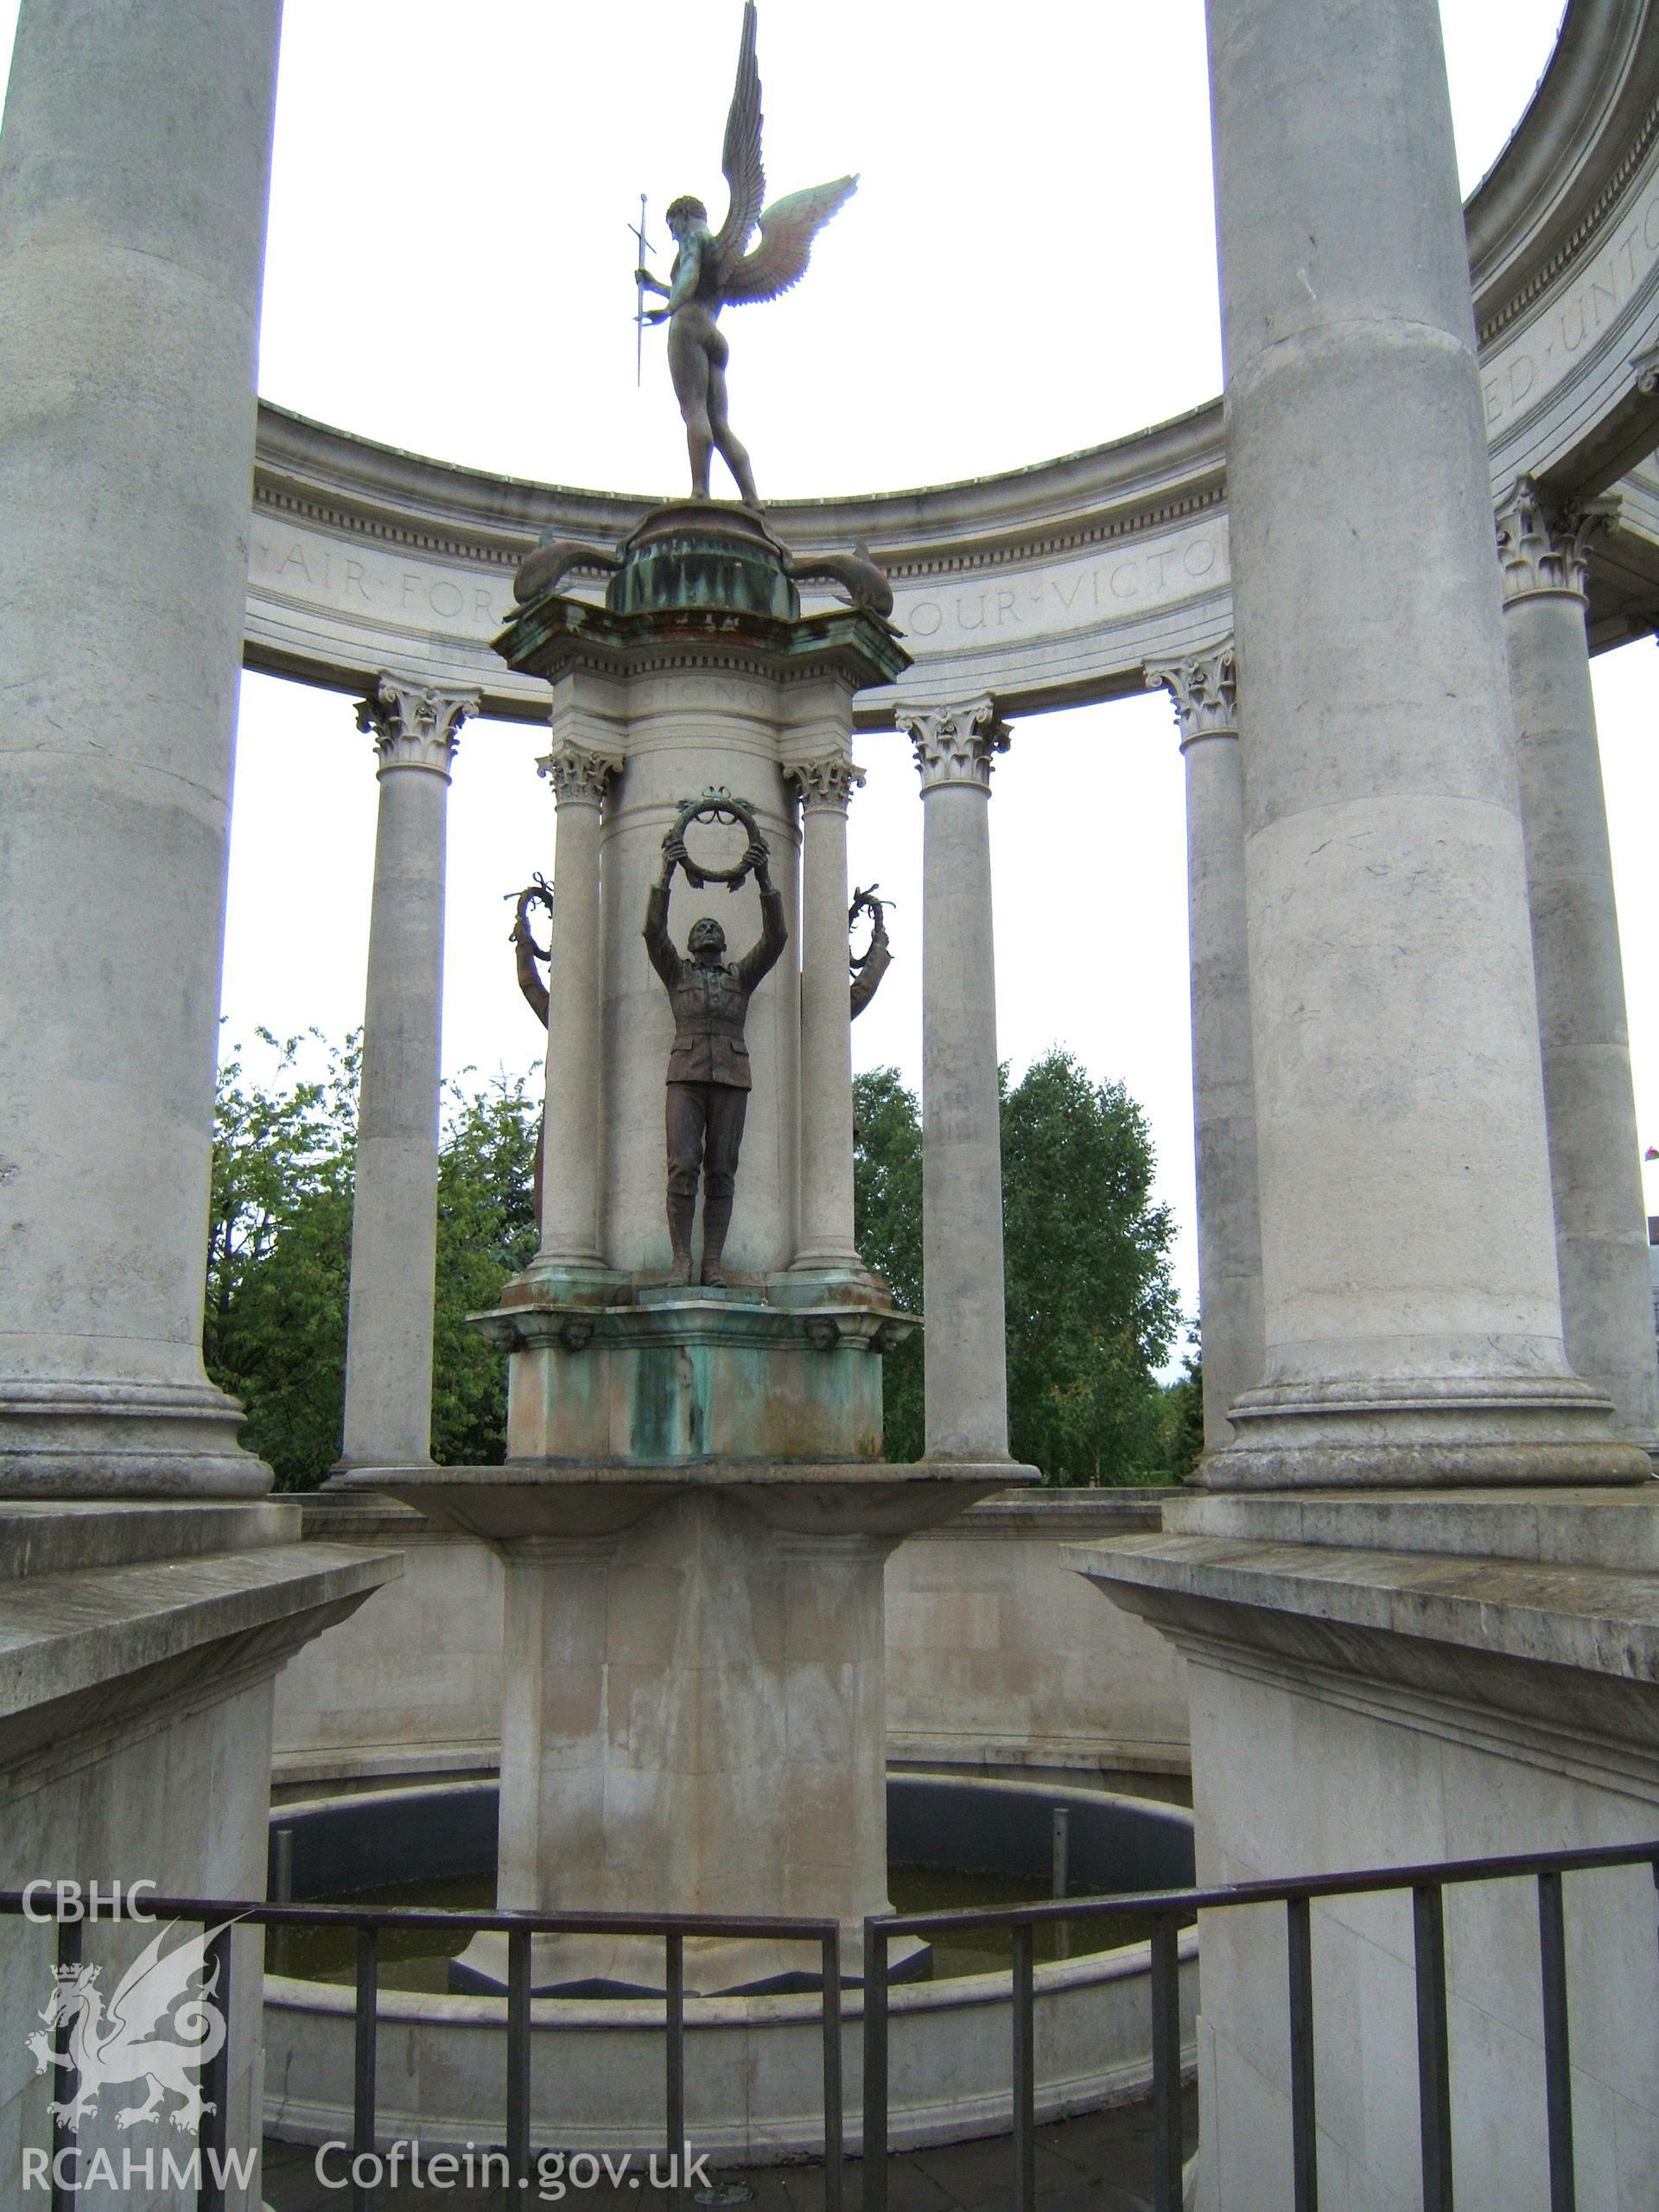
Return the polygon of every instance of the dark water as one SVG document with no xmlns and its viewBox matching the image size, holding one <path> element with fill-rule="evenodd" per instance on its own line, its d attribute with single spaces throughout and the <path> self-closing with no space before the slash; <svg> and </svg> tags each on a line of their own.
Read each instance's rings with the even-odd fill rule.
<svg viewBox="0 0 1659 2212">
<path fill-rule="evenodd" d="M 1023 1877 L 984 1871 L 967 1872 L 897 1865 L 889 1871 L 890 1895 L 895 1911 L 906 1914 L 1032 1903 L 1031 1884 Z M 448 1992 L 448 1960 L 464 1948 L 467 1936 L 447 1937 L 442 1931 L 382 1929 L 379 1946 L 379 1981 L 384 1989 L 434 1993 Z M 267 1937 L 267 1966 L 272 1973 L 336 1985 L 352 1984 L 355 1972 L 355 1936 L 350 1929 L 271 1930 Z M 493 1873 L 394 1885 L 317 1900 L 321 1903 L 485 1911 L 494 1909 L 494 1877 Z M 935 1979 L 1006 1969 L 1010 1957 L 1008 1930 L 996 1928 L 981 1935 L 954 1932 L 933 1939 L 933 1972 Z M 1144 1939 L 1146 1926 L 1122 1915 L 1102 1915 L 1070 1923 L 1071 1956 L 1096 1952 Z M 1050 1926 L 1038 1929 L 1034 1953 L 1039 1964 L 1058 1956 L 1056 1931 Z"/>
</svg>

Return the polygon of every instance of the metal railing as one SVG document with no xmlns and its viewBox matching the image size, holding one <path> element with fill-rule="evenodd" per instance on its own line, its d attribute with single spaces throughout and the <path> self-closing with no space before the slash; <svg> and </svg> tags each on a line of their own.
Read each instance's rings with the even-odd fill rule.
<svg viewBox="0 0 1659 2212">
<path fill-rule="evenodd" d="M 355 1933 L 352 2158 L 375 2152 L 379 1942 L 383 1931 L 429 1930 L 456 1937 L 499 1932 L 507 1937 L 504 2152 L 509 2184 L 527 2192 L 532 2175 L 531 2078 L 531 1943 L 538 1936 L 575 1935 L 653 1937 L 664 1942 L 664 2127 L 674 2204 L 682 2202 L 687 2140 L 684 2084 L 684 1943 L 689 1937 L 766 1937 L 818 1945 L 822 1978 L 823 2150 L 826 2212 L 840 2212 L 844 2161 L 839 1923 L 801 1916 L 575 1912 L 559 1915 L 238 1901 L 144 1895 L 143 1913 L 147 1919 L 193 1922 L 215 1932 L 207 1956 L 207 1974 L 217 1968 L 213 2001 L 229 2024 L 231 1999 L 231 1936 L 235 1928 L 339 1929 Z M 204 2105 L 197 2134 L 196 2212 L 225 2212 L 228 2116 L 229 2032 L 201 2081 Z M 73 2212 L 78 2193 L 74 2173 L 60 2155 L 73 2148 L 65 2120 L 52 2123 L 50 2212 Z M 65 1918 L 57 1923 L 57 1965 L 60 1974 L 81 1966 L 86 1917 Z M 59 2105 L 73 2103 L 78 2086 L 63 2026 L 54 2038 Z M 352 2212 L 374 2212 L 378 2189 L 353 2182 Z M 0 1891 L 0 1916 L 24 1913 L 25 1891 Z M 114 1924 L 132 1916 L 118 1910 L 98 1914 L 99 1923 Z"/>
<path fill-rule="evenodd" d="M 1149 1934 L 1155 2212 L 1181 2212 L 1183 2179 L 1179 1937 L 1195 1913 L 1278 1907 L 1285 1913 L 1293 2212 L 1319 2212 L 1312 1905 L 1319 1901 L 1395 1891 L 1411 1895 L 1423 2212 L 1454 2212 L 1445 1936 L 1445 1891 L 1468 1884 L 1529 1878 L 1536 1885 L 1550 2212 L 1576 2212 L 1563 1877 L 1575 1872 L 1647 1866 L 1659 1887 L 1659 1839 L 1649 1843 L 1368 1870 L 1278 1882 L 1075 1897 L 1026 1905 L 873 1917 L 863 1923 L 862 2212 L 886 2212 L 888 2205 L 890 1942 L 899 1937 L 1007 1929 L 1011 1942 L 1012 2203 L 1017 2212 L 1035 2210 L 1035 1933 L 1039 1928 L 1103 1914 L 1144 1921 Z M 824 2200 L 826 2212 L 841 2212 L 845 2154 L 842 2051 L 843 2008 L 839 1924 L 830 1920 L 777 1916 L 495 1913 L 248 1902 L 147 1896 L 145 1916 L 197 1923 L 214 1933 L 207 1958 L 219 1973 L 214 2000 L 228 2018 L 232 1928 L 334 1928 L 356 1934 L 353 2155 L 375 2151 L 378 1942 L 382 1931 L 425 1929 L 459 1938 L 492 1931 L 507 1936 L 505 2154 L 510 2181 L 527 2188 L 531 2173 L 531 1940 L 541 1935 L 580 1934 L 655 1937 L 665 1944 L 664 2115 L 678 2203 L 685 2147 L 684 1944 L 688 1937 L 761 1936 L 818 1946 L 822 1974 Z M 196 2212 L 224 2212 L 230 2053 L 227 2038 L 205 2072 Z M 63 1916 L 56 1927 L 59 1970 L 82 1964 L 84 1919 Z M 71 2146 L 62 2119 L 53 2123 L 53 2212 L 70 2212 L 76 2190 L 59 2182 L 59 2152 Z M 353 2212 L 373 2212 L 375 2189 L 353 2184 Z M 25 1892 L 0 1891 L 0 1915 L 22 1912 Z M 73 2072 L 59 2067 L 60 2103 L 73 2101 Z M 56 2050 L 67 2060 L 67 2039 L 60 2028 Z"/>
<path fill-rule="evenodd" d="M 1650 1843 L 1376 1869 L 1297 1879 L 869 1919 L 865 1924 L 863 2143 L 866 2162 L 861 2212 L 887 2212 L 888 1943 L 897 1937 L 1008 1928 L 1014 1939 L 1011 2075 L 1014 2088 L 1012 2203 L 1015 2212 L 1035 2212 L 1034 1935 L 1037 1928 L 1102 1910 L 1145 1920 L 1150 1928 L 1154 2212 L 1181 2212 L 1183 2195 L 1179 1963 L 1179 1928 L 1196 1912 L 1278 1906 L 1286 1913 L 1293 2212 L 1319 2212 L 1312 1909 L 1315 1901 L 1393 1891 L 1411 1894 L 1423 2212 L 1454 2212 L 1444 1909 L 1446 1889 L 1473 1883 L 1530 1878 L 1536 1883 L 1551 2212 L 1576 2212 L 1563 1875 L 1578 1871 L 1648 1866 L 1659 1888 L 1659 1840 Z"/>
</svg>

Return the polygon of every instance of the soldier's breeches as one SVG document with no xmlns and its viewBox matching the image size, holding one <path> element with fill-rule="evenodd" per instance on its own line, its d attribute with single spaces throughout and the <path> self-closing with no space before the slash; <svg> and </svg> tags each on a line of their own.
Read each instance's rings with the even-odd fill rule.
<svg viewBox="0 0 1659 2212">
<path fill-rule="evenodd" d="M 671 1083 L 665 1086 L 665 1121 L 669 1197 L 694 1199 L 701 1172 L 706 1202 L 733 1195 L 749 1093 L 728 1084 Z"/>
</svg>

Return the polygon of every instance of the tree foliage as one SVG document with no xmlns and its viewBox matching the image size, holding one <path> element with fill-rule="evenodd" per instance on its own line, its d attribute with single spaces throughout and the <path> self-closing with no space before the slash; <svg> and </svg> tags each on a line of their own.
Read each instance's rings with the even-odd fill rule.
<svg viewBox="0 0 1659 2212">
<path fill-rule="evenodd" d="M 1120 1084 L 1096 1084 L 1069 1053 L 1056 1050 L 1034 1064 L 1017 1085 L 1003 1085 L 1001 1129 L 1011 1450 L 1056 1484 L 1125 1484 L 1178 1478 L 1188 1470 L 1185 1382 L 1161 1389 L 1155 1379 L 1176 1338 L 1180 1318 L 1168 1268 L 1173 1218 L 1151 1195 L 1154 1156 L 1143 1115 Z M 906 1305 L 921 1311 L 921 1134 L 916 1099 L 891 1069 L 856 1078 L 855 1201 L 861 1251 Z M 887 1449 L 895 1459 L 918 1457 L 922 1446 L 919 1342 L 889 1357 Z"/>
<path fill-rule="evenodd" d="M 279 1054 L 275 1079 L 261 1085 L 247 1078 L 239 1052 L 221 1068 L 218 1094 L 203 1346 L 210 1376 L 247 1408 L 243 1443 L 274 1468 L 281 1490 L 314 1489 L 340 1457 L 359 1050 L 355 1037 L 341 1050 L 315 1038 L 279 1041 L 262 1030 L 259 1039 Z M 531 1191 L 537 1112 L 522 1081 L 499 1080 L 474 1090 L 448 1084 L 440 1156 L 433 1398 L 433 1453 L 442 1464 L 494 1464 L 502 1457 L 505 1427 L 505 1363 L 464 1317 L 494 1305 L 507 1275 L 524 1265 L 536 1244 Z M 323 1074 L 302 1077 L 297 1064 L 303 1052 L 321 1052 Z"/>
<path fill-rule="evenodd" d="M 1198 1363 L 1166 1389 L 1155 1382 L 1180 1326 L 1168 1268 L 1170 1211 L 1151 1199 L 1154 1155 L 1142 1114 L 1120 1085 L 1096 1084 L 1068 1053 L 1052 1052 L 1003 1094 L 1002 1139 L 1011 1448 L 1058 1484 L 1177 1480 L 1195 1463 L 1202 1436 Z M 219 1089 L 203 1340 L 210 1375 L 247 1408 L 245 1444 L 273 1467 L 283 1490 L 315 1488 L 338 1459 L 340 1440 L 359 1050 L 357 1038 L 333 1049 L 315 1036 L 280 1042 L 262 1030 L 259 1041 L 278 1055 L 271 1081 L 252 1082 L 238 1052 L 222 1068 Z M 536 1248 L 531 1186 L 537 1108 L 520 1079 L 446 1086 L 440 1155 L 432 1448 L 440 1464 L 499 1464 L 505 1437 L 505 1363 L 465 1316 L 491 1307 Z M 922 1312 L 922 1144 L 918 1101 L 893 1069 L 856 1078 L 855 1201 L 860 1250 L 906 1310 Z M 886 1451 L 897 1461 L 919 1458 L 924 1446 L 923 1341 L 917 1334 L 886 1358 Z"/>
</svg>

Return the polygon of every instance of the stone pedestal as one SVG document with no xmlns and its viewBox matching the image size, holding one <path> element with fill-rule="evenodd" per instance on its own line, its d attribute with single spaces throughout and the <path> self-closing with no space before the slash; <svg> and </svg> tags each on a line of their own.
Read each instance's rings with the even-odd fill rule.
<svg viewBox="0 0 1659 2212">
<path fill-rule="evenodd" d="M 692 1470 L 608 1465 L 380 1475 L 375 1484 L 444 1525 L 489 1538 L 505 1564 L 499 1904 L 522 1909 L 810 1914 L 842 1921 L 842 1973 L 857 1978 L 862 1916 L 887 1910 L 883 1561 L 899 1541 L 1009 1482 L 1007 1465 L 946 1468 L 729 1459 Z M 649 1992 L 663 1988 L 663 1945 L 644 1938 L 559 1937 L 537 1941 L 532 1973 L 536 1990 Z M 687 1943 L 687 1989 L 705 1993 L 810 1986 L 820 1968 L 815 1948 L 710 1939 Z M 482 1937 L 464 1955 L 461 1986 L 503 1985 L 505 1942 Z"/>
<path fill-rule="evenodd" d="M 1651 1840 L 1659 1827 L 1659 1524 L 1643 1491 L 1499 1491 L 1180 1497 L 1164 1507 L 1165 1532 L 1065 1550 L 1066 1561 L 1168 1637 L 1186 1662 L 1200 1885 Z M 1411 1908 L 1409 1891 L 1317 1904 L 1312 1921 L 1320 2206 L 1327 2212 L 1412 2211 L 1421 2202 Z M 1517 1881 L 1449 1891 L 1445 1904 L 1456 2201 L 1484 2209 L 1548 2202 L 1537 1920 L 1533 1884 Z M 1659 2158 L 1659 1974 L 1650 1872 L 1642 1867 L 1565 1877 L 1574 2125 L 1582 2212 L 1624 2212 L 1649 2201 Z M 1202 2212 L 1280 2212 L 1293 2201 L 1284 1915 L 1234 1910 L 1201 1916 L 1200 2190 Z"/>
<path fill-rule="evenodd" d="M 545 546 L 519 572 L 521 607 L 497 650 L 551 684 L 561 805 L 550 991 L 547 1182 L 541 1253 L 479 1325 L 510 1357 L 507 1465 L 496 1470 L 358 1469 L 349 1478 L 494 1545 L 505 1577 L 499 1902 L 538 1910 L 811 1915 L 841 1923 L 844 1974 L 860 1973 L 861 1921 L 887 1907 L 883 1560 L 904 1535 L 1035 1472 L 1007 1462 L 1005 1414 L 971 1429 L 982 1446 L 908 1468 L 882 1461 L 881 1354 L 916 1325 L 863 1265 L 854 1245 L 845 801 L 859 774 L 849 754 L 855 693 L 898 676 L 908 659 L 877 607 L 886 585 L 864 563 L 841 564 L 854 606 L 803 616 L 791 557 L 756 514 L 694 500 L 650 515 L 620 550 Z M 724 1284 L 698 1289 L 669 1280 L 664 1096 L 676 1016 L 640 934 L 669 830 L 684 828 L 693 868 L 730 868 L 747 844 L 746 813 L 765 837 L 790 943 L 748 995 L 741 1040 L 721 1032 L 721 1065 L 751 1074 Z M 537 1991 L 660 1991 L 662 1942 L 582 1936 L 537 1941 L 531 1973 Z M 687 1944 L 686 1987 L 702 1993 L 791 1989 L 820 1975 L 817 1948 L 723 1939 Z M 977 1192 L 979 1278 L 954 1283 L 951 1329 L 996 1372 L 973 1402 L 1002 1407 L 1000 1217 Z M 702 916 L 720 921 L 729 968 L 760 931 L 752 885 L 738 896 L 677 874 L 666 927 L 677 949 Z M 967 794 L 966 955 L 989 960 L 982 788 Z M 976 1138 L 995 1138 L 995 1049 L 975 1029 Z M 465 1986 L 502 1986 L 505 1943 L 480 1938 L 455 1969 Z M 575 564 L 612 574 L 601 604 L 555 588 Z M 721 793 L 738 806 L 692 830 L 684 802 Z M 804 899 L 795 789 L 811 818 Z"/>
<path fill-rule="evenodd" d="M 501 1311 L 480 1322 L 493 1341 L 510 1352 L 507 1449 L 509 1461 L 613 1459 L 642 1463 L 693 1463 L 716 1456 L 753 1460 L 799 1456 L 879 1459 L 882 1445 L 881 1356 L 917 1326 L 888 1301 L 823 1303 L 785 1277 L 772 1287 L 775 1301 L 750 1289 L 649 1286 L 630 1303 L 593 1307 L 538 1298 L 530 1282 L 512 1286 Z"/>
</svg>

